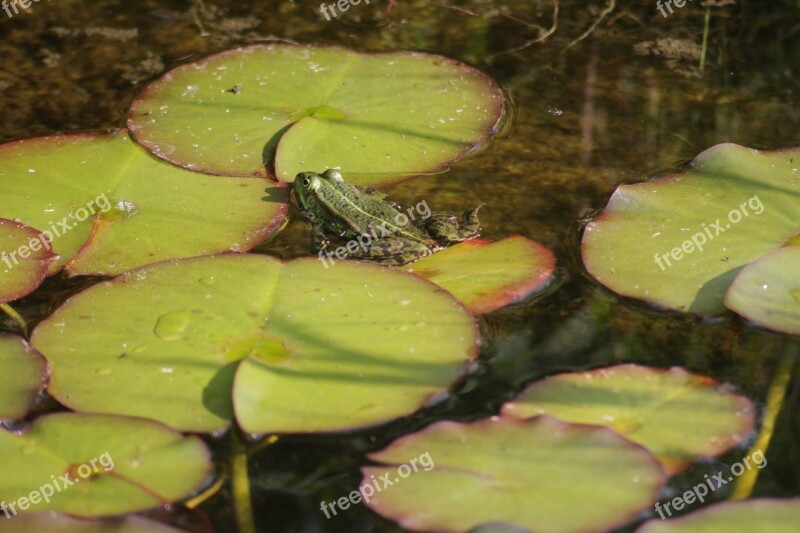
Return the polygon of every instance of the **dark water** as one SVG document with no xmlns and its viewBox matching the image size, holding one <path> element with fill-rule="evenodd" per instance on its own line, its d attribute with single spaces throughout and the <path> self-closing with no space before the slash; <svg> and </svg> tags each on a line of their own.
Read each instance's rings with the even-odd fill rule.
<svg viewBox="0 0 800 533">
<path fill-rule="evenodd" d="M 663 18 L 653 2 L 560 1 L 555 31 L 534 43 L 553 26 L 553 1 L 409 1 L 360 3 L 339 19 L 326 21 L 319 12 L 319 2 L 141 0 L 136 2 L 44 0 L 10 19 L 0 10 L 0 142 L 40 135 L 110 130 L 124 125 L 127 106 L 145 83 L 168 68 L 234 46 L 273 41 L 336 44 L 367 50 L 416 49 L 434 51 L 475 64 L 495 77 L 507 90 L 515 112 L 507 134 L 445 175 L 431 176 L 396 185 L 389 193 L 401 203 L 423 198 L 435 209 L 458 211 L 485 201 L 481 214 L 485 237 L 493 239 L 517 232 L 552 248 L 558 256 L 558 276 L 548 290 L 532 300 L 485 317 L 481 324 L 485 342 L 478 370 L 444 404 L 396 423 L 347 436 L 289 437 L 254 452 L 250 463 L 254 509 L 260 531 L 394 531 L 398 528 L 361 507 L 330 522 L 319 511 L 319 504 L 355 489 L 364 452 L 380 448 L 395 437 L 439 419 L 470 420 L 492 414 L 528 382 L 558 371 L 633 362 L 663 367 L 677 365 L 734 384 L 761 408 L 780 357 L 800 353 L 799 339 L 755 329 L 732 315 L 703 320 L 694 316 L 660 312 L 638 302 L 622 301 L 597 285 L 584 271 L 578 254 L 582 223 L 602 208 L 615 187 L 674 169 L 714 144 L 730 141 L 760 149 L 800 145 L 800 4 L 791 1 L 743 2 L 712 9 L 704 70 L 699 68 L 706 10 L 694 1 Z M 800 496 L 800 383 L 796 367 L 756 489 L 755 496 Z M 16 306 L 34 323 L 90 280 L 56 279 Z M 217 531 L 235 531 L 228 486 L 194 512 L 181 513 L 180 521 L 208 516 Z M 298 221 L 263 249 L 287 257 L 305 254 L 308 227 Z M 718 469 L 706 463 L 673 481 L 678 488 L 690 485 L 686 480 Z M 223 473 L 228 453 L 225 442 L 212 442 Z M 739 448 L 720 459 L 730 465 L 746 453 Z"/>
</svg>

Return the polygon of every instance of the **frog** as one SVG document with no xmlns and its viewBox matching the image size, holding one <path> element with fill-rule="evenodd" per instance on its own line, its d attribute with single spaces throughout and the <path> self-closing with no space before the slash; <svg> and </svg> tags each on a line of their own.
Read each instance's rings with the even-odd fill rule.
<svg viewBox="0 0 800 533">
<path fill-rule="evenodd" d="M 428 216 L 419 218 L 414 214 L 414 208 L 406 209 L 389 199 L 385 193 L 371 188 L 361 188 L 345 180 L 339 169 L 333 168 L 321 172 L 301 172 L 294 178 L 293 197 L 302 215 L 312 223 L 311 248 L 324 261 L 323 254 L 327 252 L 328 259 L 333 260 L 334 252 L 329 250 L 333 241 L 347 241 L 347 257 L 372 261 L 389 266 L 401 266 L 428 256 L 453 244 L 478 237 L 481 229 L 477 214 L 483 204 L 464 212 L 460 217 L 453 214 L 427 211 Z M 342 246 L 335 251 L 336 258 L 342 259 Z"/>
</svg>

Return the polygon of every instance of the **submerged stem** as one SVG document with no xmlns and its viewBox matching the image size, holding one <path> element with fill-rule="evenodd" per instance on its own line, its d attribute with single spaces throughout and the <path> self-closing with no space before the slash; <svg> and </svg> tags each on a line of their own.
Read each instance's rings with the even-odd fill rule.
<svg viewBox="0 0 800 533">
<path fill-rule="evenodd" d="M 234 425 L 230 431 L 231 455 L 231 467 L 232 485 L 234 508 L 238 529 L 242 533 L 255 533 L 256 531 L 253 513 L 248 468 L 248 458 L 244 438 L 238 427 Z"/>
<path fill-rule="evenodd" d="M 703 39 L 699 68 L 702 74 L 705 65 L 709 34 L 710 28 L 710 23 L 711 7 L 707 5 L 705 16 Z"/>
<path fill-rule="evenodd" d="M 28 327 L 26 322 L 22 316 L 15 310 L 9 305 L 4 303 L 0 303 L 0 310 L 4 311 L 4 312 L 18 324 L 21 329 L 24 336 L 27 337 L 28 335 Z"/>
<path fill-rule="evenodd" d="M 781 410 L 782 406 L 791 377 L 794 364 L 798 354 L 800 345 L 794 343 L 789 345 L 782 356 L 768 391 L 766 401 L 766 409 L 759 437 L 748 452 L 748 457 L 759 451 L 765 456 L 773 434 L 776 419 Z M 756 483 L 761 468 L 757 469 L 748 469 L 739 477 L 731 495 L 731 499 L 745 499 L 749 497 Z"/>
</svg>

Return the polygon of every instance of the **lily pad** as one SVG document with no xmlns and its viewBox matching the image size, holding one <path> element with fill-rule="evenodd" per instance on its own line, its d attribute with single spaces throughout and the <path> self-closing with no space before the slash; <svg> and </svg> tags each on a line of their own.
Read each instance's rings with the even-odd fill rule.
<svg viewBox="0 0 800 533">
<path fill-rule="evenodd" d="M 24 297 L 38 287 L 45 278 L 50 262 L 56 259 L 56 255 L 51 251 L 49 242 L 36 229 L 14 221 L 0 218 L 0 274 L 0 303 L 6 303 Z"/>
<path fill-rule="evenodd" d="M 142 419 L 101 415 L 83 415 L 72 413 L 59 413 L 38 418 L 21 434 L 0 430 L 0 500 L 13 505 L 8 506 L 9 514 L 50 510 L 62 512 L 78 517 L 94 517 L 115 515 L 144 510 L 183 499 L 204 483 L 211 473 L 209 451 L 199 438 L 182 435 L 159 423 Z"/>
<path fill-rule="evenodd" d="M 38 512 L 18 515 L 3 525 L 3 533 L 38 533 L 47 532 L 70 533 L 175 533 L 184 532 L 187 530 L 175 528 L 166 524 L 135 515 L 124 517 L 95 520 L 79 519 L 53 512 L 44 513 Z"/>
<path fill-rule="evenodd" d="M 800 523 L 800 500 L 764 499 L 754 499 L 743 501 L 730 501 L 710 506 L 704 509 L 687 515 L 666 520 L 656 519 L 645 522 L 635 533 L 717 533 L 721 531 L 728 533 L 787 533 L 797 531 Z"/>
<path fill-rule="evenodd" d="M 754 424 L 754 407 L 748 399 L 719 384 L 710 378 L 690 373 L 677 367 L 666 370 L 627 364 L 587 371 L 559 374 L 534 383 L 515 399 L 503 405 L 503 416 L 526 418 L 544 414 L 569 422 L 607 426 L 650 450 L 672 475 L 702 457 L 721 455 L 747 437 Z"/>
<path fill-rule="evenodd" d="M 49 392 L 62 403 L 78 411 L 128 414 L 156 419 L 185 431 L 219 431 L 227 426 L 234 412 L 241 427 L 253 433 L 334 431 L 372 425 L 414 412 L 458 378 L 476 353 L 477 333 L 473 318 L 454 299 L 435 285 L 405 273 L 368 264 L 345 262 L 327 270 L 316 258 L 284 262 L 263 255 L 230 255 L 171 262 L 141 268 L 92 287 L 70 299 L 33 332 L 32 343 L 50 360 L 52 377 Z"/>
<path fill-rule="evenodd" d="M 0 420 L 12 421 L 21 419 L 32 409 L 47 380 L 48 374 L 47 364 L 43 357 L 32 349 L 28 345 L 22 338 L 5 334 L 0 334 L 0 383 Z"/>
<path fill-rule="evenodd" d="M 451 247 L 409 265 L 405 269 L 429 280 L 446 289 L 463 303 L 474 314 L 488 313 L 514 302 L 522 300 L 543 287 L 552 275 L 555 267 L 555 256 L 546 248 L 522 236 L 511 236 L 496 242 L 479 239 L 470 240 Z"/>
<path fill-rule="evenodd" d="M 31 139 L 0 146 L 0 216 L 20 221 L 44 232 L 61 260 L 51 264 L 50 273 L 65 267 L 70 274 L 98 274 L 115 275 L 132 268 L 165 259 L 206 255 L 224 251 L 246 251 L 258 245 L 281 225 L 289 208 L 286 188 L 258 178 L 217 178 L 192 172 L 159 162 L 135 145 L 123 131 L 110 135 L 80 135 Z"/>
<path fill-rule="evenodd" d="M 176 68 L 147 87 L 131 107 L 128 126 L 139 143 L 154 154 L 186 168 L 221 175 L 266 176 L 265 164 L 273 162 L 277 179 L 290 183 L 299 172 L 338 168 L 359 185 L 395 182 L 409 176 L 437 171 L 489 140 L 498 131 L 505 113 L 504 95 L 497 85 L 484 74 L 467 65 L 441 56 L 418 52 L 362 53 L 341 48 L 270 44 L 234 49 Z"/>
<path fill-rule="evenodd" d="M 583 239 L 583 258 L 589 272 L 601 283 L 619 294 L 645 300 L 665 307 L 704 314 L 715 314 L 724 311 L 723 296 L 742 267 L 764 255 L 785 245 L 800 234 L 800 150 L 759 151 L 732 144 L 721 144 L 706 150 L 695 159 L 687 172 L 647 182 L 620 186 L 612 196 L 602 216 L 587 226 Z"/>
<path fill-rule="evenodd" d="M 726 295 L 725 302 L 730 309 L 758 324 L 782 332 L 800 335 L 800 275 L 798 274 L 800 261 L 800 246 L 790 246 L 767 255 L 750 264 L 741 271 Z"/>
<path fill-rule="evenodd" d="M 649 452 L 606 428 L 565 423 L 549 417 L 538 417 L 524 421 L 495 417 L 465 424 L 448 421 L 438 422 L 415 434 L 400 438 L 383 450 L 369 455 L 370 459 L 388 465 L 362 467 L 362 487 L 377 484 L 381 491 L 367 503 L 371 509 L 409 529 L 460 532 L 489 523 L 501 523 L 540 532 L 588 532 L 603 531 L 624 524 L 653 504 L 665 482 L 665 473 Z"/>
</svg>

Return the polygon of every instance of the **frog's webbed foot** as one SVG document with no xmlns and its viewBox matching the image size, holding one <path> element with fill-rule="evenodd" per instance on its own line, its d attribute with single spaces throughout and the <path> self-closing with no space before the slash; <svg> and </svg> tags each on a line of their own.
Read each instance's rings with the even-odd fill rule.
<svg viewBox="0 0 800 533">
<path fill-rule="evenodd" d="M 437 241 L 444 244 L 458 242 L 478 237 L 480 233 L 480 223 L 478 217 L 478 212 L 484 203 L 475 208 L 465 211 L 460 220 L 456 215 L 441 213 L 433 213 L 426 223 L 426 228 L 430 236 Z"/>
</svg>

